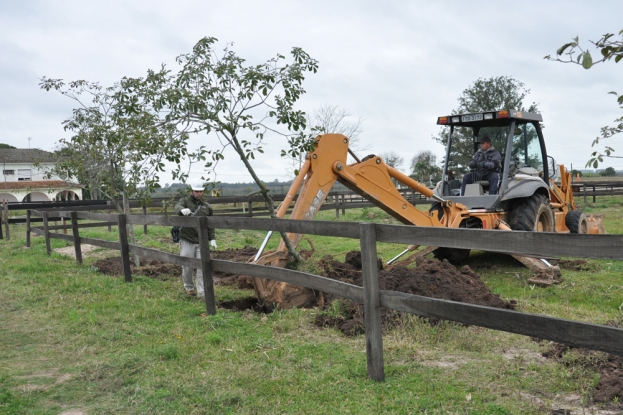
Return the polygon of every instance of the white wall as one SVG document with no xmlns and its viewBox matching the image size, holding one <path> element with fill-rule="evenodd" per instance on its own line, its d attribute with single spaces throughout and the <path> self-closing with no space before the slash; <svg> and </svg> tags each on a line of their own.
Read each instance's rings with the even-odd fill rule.
<svg viewBox="0 0 623 415">
<path fill-rule="evenodd" d="M 53 175 L 48 179 L 46 176 L 46 168 L 49 169 L 53 167 L 54 163 L 41 163 L 40 168 L 36 169 L 32 164 L 28 163 L 0 163 L 0 182 L 13 182 L 18 181 L 18 170 L 23 169 L 31 169 L 32 176 L 31 181 L 58 180 L 63 180 L 58 175 Z M 2 173 L 6 170 L 14 170 L 15 174 L 6 176 Z"/>
</svg>

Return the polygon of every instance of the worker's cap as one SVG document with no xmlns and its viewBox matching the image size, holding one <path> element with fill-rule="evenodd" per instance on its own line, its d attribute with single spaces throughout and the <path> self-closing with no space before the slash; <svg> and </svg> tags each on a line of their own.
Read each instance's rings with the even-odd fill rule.
<svg viewBox="0 0 623 415">
<path fill-rule="evenodd" d="M 481 138 L 480 142 L 483 143 L 488 142 L 486 143 L 491 143 L 491 140 L 489 136 L 485 136 Z"/>
<path fill-rule="evenodd" d="M 204 187 L 203 184 L 192 184 L 191 186 L 191 190 L 194 191 L 204 191 Z"/>
</svg>

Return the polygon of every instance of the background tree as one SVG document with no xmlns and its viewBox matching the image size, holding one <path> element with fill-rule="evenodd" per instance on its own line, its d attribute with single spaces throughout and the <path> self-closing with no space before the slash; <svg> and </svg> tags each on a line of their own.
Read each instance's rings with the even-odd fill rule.
<svg viewBox="0 0 623 415">
<path fill-rule="evenodd" d="M 0 149 L 16 149 L 16 147 L 3 143 L 0 143 Z"/>
<path fill-rule="evenodd" d="M 43 77 L 39 86 L 46 91 L 55 90 L 75 101 L 78 105 L 71 117 L 63 122 L 64 129 L 74 134 L 70 139 L 60 139 L 56 152 L 58 160 L 52 172 L 62 177 L 76 177 L 86 183 L 91 194 L 97 196 L 102 195 L 113 203 L 119 212 L 128 212 L 128 198 L 148 199 L 153 190 L 159 187 L 159 174 L 164 171 L 164 161 L 177 162 L 186 154 L 187 134 L 164 122 L 150 104 L 151 98 L 142 94 L 137 86 L 145 81 L 139 78 L 124 78 L 109 88 L 82 80 L 65 83 L 61 80 Z M 129 226 L 129 233 L 133 244 L 134 240 L 133 227 Z M 138 265 L 138 256 L 134 260 Z"/>
<path fill-rule="evenodd" d="M 342 134 L 349 138 L 349 148 L 353 151 L 359 151 L 366 150 L 367 146 L 362 145 L 360 138 L 362 131 L 363 118 L 357 118 L 356 120 L 348 110 L 332 105 L 327 104 L 310 112 L 307 117 L 307 127 L 304 133 L 310 141 L 319 135 L 330 133 Z M 291 164 L 292 168 L 288 169 L 288 175 L 296 175 L 303 163 L 305 154 L 301 152 L 296 158 L 291 158 Z"/>
<path fill-rule="evenodd" d="M 393 151 L 392 151 L 381 153 L 380 156 L 387 165 L 396 169 L 400 170 L 402 166 L 404 163 L 404 158 L 397 153 Z"/>
<path fill-rule="evenodd" d="M 613 177 L 617 175 L 615 169 L 612 167 L 607 167 L 601 174 L 602 176 L 607 177 Z"/>
<path fill-rule="evenodd" d="M 471 113 L 504 109 L 513 109 L 538 113 L 538 105 L 534 102 L 526 107 L 525 100 L 530 91 L 522 82 L 511 77 L 499 76 L 486 79 L 480 78 L 462 92 L 458 99 L 458 107 L 452 110 L 451 114 Z M 455 128 L 453 135 L 453 142 L 450 157 L 457 165 L 453 168 L 459 169 L 468 165 L 474 152 L 472 130 L 467 128 Z M 445 127 L 438 136 L 432 138 L 446 147 L 448 141 L 449 133 L 449 127 Z M 535 135 L 532 139 L 537 139 Z"/>
<path fill-rule="evenodd" d="M 230 43 L 220 52 L 215 49 L 216 38 L 207 37 L 200 40 L 194 47 L 192 52 L 178 57 L 177 61 L 181 66 L 180 72 L 172 79 L 163 73 L 161 82 L 171 82 L 170 87 L 158 101 L 158 108 L 170 111 L 168 121 L 186 133 L 204 133 L 213 138 L 208 149 L 204 145 L 200 156 L 205 162 L 205 169 L 213 174 L 218 161 L 224 159 L 226 150 L 230 148 L 235 152 L 259 188 L 259 192 L 265 200 L 271 216 L 275 217 L 274 202 L 267 188 L 253 168 L 252 161 L 258 153 L 263 153 L 263 146 L 267 133 L 284 138 L 289 147 L 281 153 L 294 158 L 311 149 L 312 141 L 302 133 L 306 126 L 305 112 L 294 109 L 294 105 L 305 91 L 302 86 L 306 72 L 317 72 L 318 63 L 300 48 L 292 48 L 290 63 L 284 63 L 285 56 L 279 55 L 259 65 L 250 65 L 242 58 L 236 55 Z M 289 251 L 298 261 L 302 259 L 287 238 L 282 234 Z"/>
<path fill-rule="evenodd" d="M 437 164 L 437 157 L 429 150 L 424 150 L 419 152 L 411 159 L 410 166 L 411 172 L 410 177 L 424 184 L 430 184 L 430 182 L 435 182 L 440 180 L 441 173 L 441 169 Z"/>
<path fill-rule="evenodd" d="M 593 60 L 590 50 L 582 47 L 577 36 L 570 42 L 565 44 L 558 49 L 554 58 L 549 55 L 545 56 L 545 59 L 566 63 L 579 64 L 587 70 L 597 64 L 613 60 L 617 64 L 623 57 L 623 40 L 619 39 L 614 39 L 615 34 L 611 33 L 607 33 L 596 41 L 588 41 L 593 45 L 601 59 Z M 601 128 L 600 136 L 594 139 L 592 143 L 592 147 L 599 144 L 600 140 L 607 139 L 619 133 L 623 132 L 623 116 L 613 120 L 616 124 L 612 126 L 606 126 Z M 585 166 L 596 168 L 602 162 L 604 157 L 623 158 L 620 156 L 613 156 L 612 154 L 615 150 L 611 146 L 607 146 L 601 151 L 595 151 L 591 153 L 591 157 Z M 623 96 L 614 91 L 608 92 L 617 96 L 617 102 L 620 108 L 623 109 Z M 618 34 L 619 36 L 623 35 L 623 29 Z"/>
<path fill-rule="evenodd" d="M 393 151 L 385 152 L 379 155 L 386 164 L 400 171 L 402 165 L 404 164 L 404 158 Z M 396 186 L 398 183 L 398 181 L 392 177 L 392 181 Z"/>
</svg>

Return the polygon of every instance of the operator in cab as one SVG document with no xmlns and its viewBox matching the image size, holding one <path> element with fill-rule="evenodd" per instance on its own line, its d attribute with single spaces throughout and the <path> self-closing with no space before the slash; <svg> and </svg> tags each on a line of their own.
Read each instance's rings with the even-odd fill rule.
<svg viewBox="0 0 623 415">
<path fill-rule="evenodd" d="M 478 181 L 485 180 L 489 181 L 489 195 L 497 194 L 498 190 L 499 174 L 501 163 L 501 153 L 492 147 L 491 140 L 488 136 L 483 136 L 480 141 L 480 149 L 474 155 L 469 165 L 471 172 L 463 176 L 460 195 L 463 196 L 467 185 Z"/>
</svg>

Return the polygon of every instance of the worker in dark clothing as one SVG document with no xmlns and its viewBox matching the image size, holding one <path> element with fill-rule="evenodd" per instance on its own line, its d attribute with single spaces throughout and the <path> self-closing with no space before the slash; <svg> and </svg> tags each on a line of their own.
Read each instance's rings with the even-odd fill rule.
<svg viewBox="0 0 623 415">
<path fill-rule="evenodd" d="M 489 183 L 489 195 L 497 194 L 498 190 L 499 174 L 501 163 L 501 154 L 491 145 L 491 140 L 488 136 L 484 136 L 480 143 L 481 147 L 474 155 L 469 165 L 471 172 L 463 176 L 460 195 L 464 196 L 466 185 L 482 180 L 487 180 Z"/>
<path fill-rule="evenodd" d="M 203 200 L 203 193 L 204 189 L 202 185 L 192 185 L 190 194 L 181 198 L 174 208 L 176 214 L 187 216 L 213 216 L 213 211 L 209 204 Z M 200 249 L 198 231 L 193 227 L 182 227 L 179 232 L 180 243 L 180 255 L 193 258 L 200 258 Z M 205 294 L 202 270 L 198 267 L 196 275 L 196 283 L 193 282 L 193 277 L 194 269 L 190 266 L 183 266 L 182 276 L 185 290 L 188 295 L 196 295 L 201 298 L 205 298 Z M 215 237 L 215 232 L 213 228 L 208 228 L 208 237 L 212 248 L 217 249 Z"/>
</svg>

